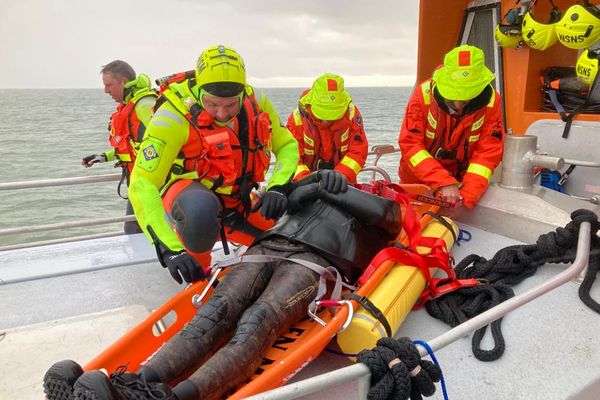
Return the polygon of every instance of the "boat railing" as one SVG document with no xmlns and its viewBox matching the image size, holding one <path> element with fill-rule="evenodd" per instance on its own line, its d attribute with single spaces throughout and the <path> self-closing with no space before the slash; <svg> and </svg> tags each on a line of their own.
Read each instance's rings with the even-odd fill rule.
<svg viewBox="0 0 600 400">
<path fill-rule="evenodd" d="M 443 348 L 465 336 L 503 317 L 508 313 L 524 305 L 550 291 L 577 278 L 588 265 L 590 252 L 591 232 L 591 226 L 589 222 L 581 222 L 577 246 L 576 258 L 571 266 L 545 282 L 521 294 L 515 296 L 449 330 L 443 334 L 429 341 L 429 345 L 434 352 Z M 358 400 L 366 400 L 368 391 L 370 387 L 370 372 L 366 365 L 358 363 L 356 364 L 290 384 L 282 387 L 247 398 L 254 400 L 285 400 L 294 399 L 324 391 L 334 386 L 347 383 L 356 380 L 358 385 L 357 392 Z M 427 350 L 419 345 L 419 351 L 421 356 L 427 355 Z"/>
<path fill-rule="evenodd" d="M 12 235 L 27 234 L 61 230 L 73 228 L 90 227 L 136 220 L 134 215 L 102 218 L 85 219 L 56 223 L 0 229 L 0 238 Z M 50 187 L 57 187 L 119 181 L 123 175 L 118 173 L 99 175 L 49 179 L 0 183 L 0 191 L 31 189 Z M 44 245 L 66 243 L 85 240 L 124 235 L 122 231 L 107 232 L 75 236 L 46 240 L 0 246 L 0 251 L 41 246 Z M 372 180 L 379 175 L 384 179 L 390 181 L 391 177 L 385 169 L 378 165 L 383 156 L 400 151 L 392 145 L 374 145 L 369 152 L 367 156 L 374 157 L 372 162 L 360 172 L 370 172 Z"/>
<path fill-rule="evenodd" d="M 92 184 L 102 182 L 108 182 L 119 181 L 121 178 L 121 174 L 107 174 L 103 175 L 63 178 L 0 183 L 0 191 L 16 190 L 49 187 L 59 187 L 73 185 Z M 106 218 L 86 219 L 59 223 L 17 227 L 0 229 L 0 237 L 5 236 L 32 233 L 36 233 L 80 227 L 96 226 L 104 224 L 108 224 L 135 220 L 135 216 L 117 216 L 119 217 Z M 0 251 L 54 244 L 123 235 L 123 232 L 108 232 L 62 238 L 10 245 L 0 246 Z"/>
</svg>

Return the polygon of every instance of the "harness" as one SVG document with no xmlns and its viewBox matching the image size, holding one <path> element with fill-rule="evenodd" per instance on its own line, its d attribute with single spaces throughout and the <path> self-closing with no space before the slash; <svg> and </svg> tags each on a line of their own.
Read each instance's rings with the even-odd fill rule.
<svg viewBox="0 0 600 400">
<path fill-rule="evenodd" d="M 234 120 L 233 127 L 216 125 L 211 115 L 198 104 L 196 100 L 177 88 L 170 85 L 169 90 L 165 90 L 157 102 L 157 107 L 161 106 L 164 102 L 168 102 L 184 116 L 191 126 L 188 141 L 183 147 L 169 174 L 164 190 L 175 180 L 184 178 L 197 180 L 216 193 L 240 200 L 246 214 L 251 210 L 250 191 L 263 181 L 270 162 L 271 125 L 268 114 L 260 110 L 252 89 L 248 88 L 242 100 L 241 110 Z M 187 79 L 187 91 L 191 92 L 195 84 L 195 78 Z M 226 208 L 231 208 L 234 201 L 223 199 Z"/>
</svg>

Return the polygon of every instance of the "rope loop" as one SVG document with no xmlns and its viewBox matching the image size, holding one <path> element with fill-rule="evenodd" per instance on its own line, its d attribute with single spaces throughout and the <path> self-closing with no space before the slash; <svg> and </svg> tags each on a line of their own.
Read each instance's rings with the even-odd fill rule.
<svg viewBox="0 0 600 400">
<path fill-rule="evenodd" d="M 357 357 L 358 361 L 366 365 L 371 372 L 371 379 L 372 385 L 367 396 L 367 400 L 420 400 L 424 396 L 428 397 L 434 394 L 436 390 L 435 383 L 440 381 L 442 374 L 439 366 L 430 361 L 421 359 L 418 349 L 408 337 L 397 339 L 385 337 L 378 340 L 376 347 L 370 350 L 362 350 Z"/>
<path fill-rule="evenodd" d="M 476 254 L 468 255 L 455 266 L 455 274 L 460 279 L 474 278 L 487 283 L 460 289 L 429 301 L 425 305 L 428 312 L 433 317 L 441 320 L 454 327 L 514 296 L 513 286 L 536 273 L 538 267 L 548 263 L 572 263 L 575 259 L 581 222 L 589 222 L 591 226 L 591 245 L 589 266 L 584 280 L 579 289 L 579 296 L 584 303 L 593 310 L 600 314 L 600 304 L 591 298 L 590 291 L 600 269 L 600 238 L 597 234 L 600 227 L 597 214 L 588 209 L 580 209 L 572 212 L 571 216 L 572 220 L 565 226 L 540 236 L 535 244 L 517 245 L 509 246 L 500 250 L 489 260 Z M 475 331 L 472 340 L 472 349 L 476 358 L 482 361 L 493 361 L 501 357 L 505 350 L 505 344 L 501 329 L 502 318 L 490 323 L 490 328 L 494 346 L 487 350 L 481 348 L 481 343 L 488 326 Z"/>
</svg>

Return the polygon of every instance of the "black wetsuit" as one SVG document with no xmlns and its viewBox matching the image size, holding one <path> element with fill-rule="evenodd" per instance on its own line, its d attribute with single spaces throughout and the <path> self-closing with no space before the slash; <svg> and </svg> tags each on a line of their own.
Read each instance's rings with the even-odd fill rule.
<svg viewBox="0 0 600 400">
<path fill-rule="evenodd" d="M 317 294 L 319 276 L 311 270 L 287 259 L 275 262 L 244 263 L 231 267 L 208 301 L 185 328 L 170 340 L 153 356 L 142 370 L 149 378 L 156 378 L 172 386 L 185 379 L 173 389 L 178 400 L 221 398 L 252 376 L 260 364 L 265 351 L 293 324 L 306 315 L 308 306 Z M 346 192 L 333 195 L 321 189 L 318 182 L 297 188 L 288 198 L 293 208 L 299 211 L 283 217 L 277 225 L 261 236 L 246 254 L 261 254 L 302 259 L 324 266 L 335 265 L 347 282 L 354 282 L 375 254 L 400 232 L 401 226 L 400 208 L 392 201 L 371 195 L 351 187 Z"/>
</svg>

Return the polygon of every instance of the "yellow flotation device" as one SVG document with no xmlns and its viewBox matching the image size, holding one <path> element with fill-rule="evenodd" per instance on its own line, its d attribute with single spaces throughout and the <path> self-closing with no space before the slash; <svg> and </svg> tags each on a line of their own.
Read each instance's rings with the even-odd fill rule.
<svg viewBox="0 0 600 400">
<path fill-rule="evenodd" d="M 400 264 L 396 263 L 385 277 L 367 298 L 384 314 L 390 326 L 392 334 L 396 332 L 407 315 L 419 298 L 427 283 L 426 278 L 418 267 Z M 364 349 L 375 347 L 377 340 L 387 335 L 386 330 L 378 319 L 370 312 L 360 306 L 354 313 L 351 323 L 345 330 L 337 335 L 337 341 L 340 348 L 345 354 L 356 354 Z M 445 225 L 435 219 L 426 226 L 422 233 L 423 237 L 436 237 L 445 241 L 447 250 L 451 249 L 458 234 L 458 228 L 454 222 L 449 219 L 444 218 L 452 228 L 453 232 Z M 417 247 L 418 254 L 428 254 L 430 249 L 426 247 Z"/>
</svg>

